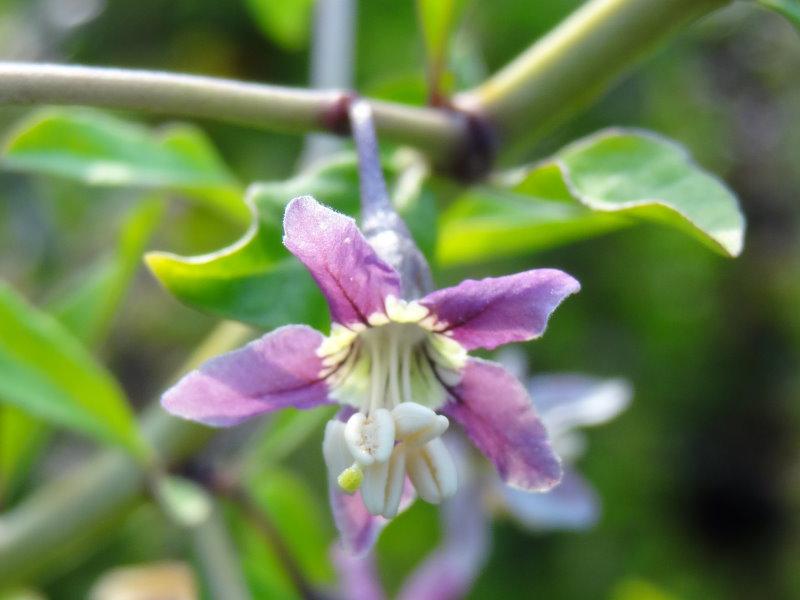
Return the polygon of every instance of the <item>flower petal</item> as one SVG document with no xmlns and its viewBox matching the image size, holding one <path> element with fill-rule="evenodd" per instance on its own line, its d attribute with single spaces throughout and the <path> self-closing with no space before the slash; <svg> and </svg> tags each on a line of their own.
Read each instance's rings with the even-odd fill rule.
<svg viewBox="0 0 800 600">
<path fill-rule="evenodd" d="M 312 197 L 306 196 L 293 199 L 287 206 L 284 219 L 284 244 L 308 269 L 327 299 L 333 321 L 347 325 L 358 323 L 366 324 L 370 315 L 384 312 L 384 299 L 389 295 L 401 297 L 401 285 L 398 273 L 379 258 L 357 227 L 354 220 L 320 204 Z"/>
<path fill-rule="evenodd" d="M 602 424 L 614 418 L 629 405 L 632 394 L 632 389 L 629 383 L 622 379 L 603 379 L 574 374 L 555 374 L 532 377 L 529 383 L 529 390 L 536 406 L 550 434 L 553 438 L 573 428 Z"/>
<path fill-rule="evenodd" d="M 528 395 L 521 383 L 497 363 L 471 358 L 467 364 L 461 382 L 450 390 L 453 398 L 441 409 L 449 416 L 461 423 L 471 440 L 495 465 L 499 473 L 506 483 L 525 490 L 540 491 L 551 489 L 559 480 L 561 475 L 560 462 L 550 446 L 545 428 L 539 419 Z"/>
<path fill-rule="evenodd" d="M 581 287 L 576 280 L 564 272 L 553 269 L 538 269 L 503 277 L 478 280 L 466 280 L 454 287 L 437 290 L 424 298 L 419 302 L 428 308 L 439 321 L 447 324 L 447 331 L 466 349 L 482 348 L 493 349 L 503 344 L 529 340 L 540 336 L 544 331 L 549 316 L 565 297 L 578 291 Z"/>
<path fill-rule="evenodd" d="M 556 529 L 581 530 L 590 528 L 597 522 L 600 512 L 599 500 L 596 493 L 581 476 L 570 470 L 565 470 L 563 478 L 557 486 L 547 493 L 537 493 L 516 489 L 497 481 L 497 487 L 510 514 L 526 528 L 534 530 L 549 530 Z"/>
<path fill-rule="evenodd" d="M 489 528 L 480 502 L 481 494 L 475 481 L 461 485 L 455 495 L 442 503 L 443 529 L 443 541 L 409 577 L 397 596 L 398 600 L 455 600 L 466 595 L 486 560 L 489 548 Z"/>
<path fill-rule="evenodd" d="M 344 493 L 338 486 L 335 481 L 329 481 L 329 496 L 334 522 L 340 534 L 342 545 L 347 552 L 356 556 L 363 556 L 373 545 L 386 521 L 383 517 L 371 515 L 363 502 L 360 492 L 350 495 Z"/>
<path fill-rule="evenodd" d="M 369 513 L 364 503 L 360 492 L 351 495 L 345 494 L 333 480 L 329 480 L 329 499 L 335 524 L 340 535 L 343 548 L 348 552 L 356 556 L 362 556 L 372 548 L 380 532 L 389 520 L 381 516 L 375 516 Z M 398 513 L 403 512 L 412 504 L 415 498 L 413 487 L 406 478 L 401 498 Z"/>
<path fill-rule="evenodd" d="M 362 556 L 356 556 L 344 550 L 340 544 L 335 544 L 331 551 L 332 561 L 339 576 L 339 589 L 342 598 L 350 600 L 385 600 L 386 596 L 383 590 L 379 577 L 374 553 L 370 552 Z"/>
<path fill-rule="evenodd" d="M 239 349 L 212 359 L 185 376 L 162 396 L 162 404 L 167 411 L 181 417 L 214 426 L 231 426 L 263 413 L 287 407 L 308 408 L 327 402 L 327 384 L 318 378 L 323 366 L 315 351 L 323 340 L 323 335 L 308 326 L 290 325 L 275 330 Z"/>
</svg>

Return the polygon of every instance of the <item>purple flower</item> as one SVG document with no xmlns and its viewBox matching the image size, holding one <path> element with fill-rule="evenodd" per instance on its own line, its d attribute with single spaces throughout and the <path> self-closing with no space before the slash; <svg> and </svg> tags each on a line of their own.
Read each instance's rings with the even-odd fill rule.
<svg viewBox="0 0 800 600">
<path fill-rule="evenodd" d="M 342 490 L 335 490 L 334 511 L 357 547 L 368 543 L 376 527 L 375 517 L 390 518 L 397 513 L 410 483 L 423 500 L 437 503 L 456 492 L 457 478 L 451 455 L 439 437 L 449 426 L 449 417 L 459 421 L 472 441 L 495 465 L 504 482 L 525 490 L 548 490 L 561 479 L 561 467 L 523 385 L 498 364 L 467 356 L 467 351 L 533 339 L 543 334 L 549 315 L 565 297 L 580 289 L 576 280 L 561 271 L 549 269 L 532 270 L 510 276 L 467 281 L 417 299 L 402 298 L 400 274 L 380 258 L 351 219 L 317 203 L 312 197 L 299 197 L 287 206 L 284 221 L 284 244 L 307 267 L 328 301 L 333 323 L 328 337 L 304 325 L 283 326 L 238 350 L 213 359 L 186 376 L 162 396 L 163 406 L 173 414 L 211 425 L 228 426 L 283 407 L 309 408 L 334 402 L 345 406 L 343 413 L 327 425 L 324 452 L 331 477 Z"/>
</svg>

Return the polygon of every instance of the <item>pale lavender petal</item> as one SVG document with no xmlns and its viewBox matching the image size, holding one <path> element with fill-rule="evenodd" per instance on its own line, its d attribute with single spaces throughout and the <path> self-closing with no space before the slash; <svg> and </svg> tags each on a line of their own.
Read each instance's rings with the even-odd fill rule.
<svg viewBox="0 0 800 600">
<path fill-rule="evenodd" d="M 367 317 L 376 312 L 384 312 L 384 300 L 387 295 L 401 296 L 401 285 L 398 273 L 379 258 L 357 227 L 354 220 L 318 203 L 314 198 L 306 196 L 293 199 L 287 207 L 284 219 L 284 244 L 308 269 L 327 299 L 333 320 L 342 324 L 367 323 Z"/>
<path fill-rule="evenodd" d="M 362 499 L 360 492 L 349 495 L 344 493 L 334 480 L 329 480 L 329 499 L 335 524 L 340 536 L 344 550 L 356 556 L 362 556 L 371 549 L 384 526 L 389 522 L 383 516 L 374 516 L 369 513 Z M 399 514 L 406 510 L 414 501 L 416 497 L 413 486 L 406 478 L 398 512 Z"/>
<path fill-rule="evenodd" d="M 454 600 L 465 596 L 484 564 L 487 557 L 489 546 L 489 529 L 481 503 L 481 494 L 475 481 L 461 482 L 457 493 L 442 504 L 441 511 L 443 519 L 443 538 L 441 543 L 409 577 L 398 595 L 398 600 Z"/>
<path fill-rule="evenodd" d="M 386 596 L 383 590 L 375 562 L 374 553 L 369 552 L 360 557 L 343 549 L 340 544 L 335 544 L 332 549 L 332 560 L 339 577 L 339 586 L 342 598 L 349 600 L 384 600 Z"/>
<path fill-rule="evenodd" d="M 214 358 L 186 375 L 162 395 L 162 404 L 167 411 L 181 417 L 214 426 L 231 426 L 263 413 L 287 407 L 310 408 L 327 402 L 327 385 L 318 377 L 323 367 L 316 351 L 323 339 L 323 335 L 308 326 L 290 325 L 273 331 L 237 350 Z"/>
<path fill-rule="evenodd" d="M 607 422 L 615 417 L 629 405 L 632 394 L 632 389 L 629 383 L 622 379 L 603 379 L 575 374 L 554 374 L 533 377 L 529 383 L 529 388 L 534 404 L 537 408 L 551 436 L 555 437 L 570 429 L 578 427 L 597 425 Z"/>
<path fill-rule="evenodd" d="M 362 556 L 371 549 L 386 521 L 383 517 L 371 515 L 366 508 L 359 492 L 349 495 L 344 493 L 339 487 L 335 481 L 329 481 L 329 496 L 334 522 L 340 535 L 341 541 L 345 551 L 356 556 Z"/>
<path fill-rule="evenodd" d="M 511 516 L 525 527 L 534 530 L 551 530 L 555 529 L 578 530 L 588 529 L 597 523 L 600 512 L 600 504 L 597 495 L 587 482 L 577 473 L 567 469 L 560 483 L 547 493 L 528 492 L 514 488 L 497 481 L 497 490 L 502 497 Z"/>
<path fill-rule="evenodd" d="M 454 339 L 468 349 L 480 348 L 493 349 L 503 344 L 528 340 L 538 337 L 544 332 L 549 316 L 565 297 L 580 290 L 580 284 L 565 272 L 552 269 L 538 269 L 503 277 L 478 280 L 466 280 L 454 287 L 437 290 L 420 300 L 439 320 L 445 322 Z"/>
<path fill-rule="evenodd" d="M 523 489 L 542 491 L 552 488 L 559 480 L 561 475 L 560 461 L 551 448 L 545 428 L 538 417 L 525 388 L 499 364 L 472 358 L 467 363 L 461 382 L 451 390 L 452 399 L 443 407 L 443 411 L 461 424 L 472 441 L 494 464 L 501 477 L 509 484 Z"/>
</svg>

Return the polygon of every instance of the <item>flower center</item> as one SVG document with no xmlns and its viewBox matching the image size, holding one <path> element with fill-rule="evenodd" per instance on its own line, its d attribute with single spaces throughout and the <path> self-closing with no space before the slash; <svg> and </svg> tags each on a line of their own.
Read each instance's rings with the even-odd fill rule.
<svg viewBox="0 0 800 600">
<path fill-rule="evenodd" d="M 351 493 L 360 488 L 367 509 L 373 514 L 390 517 L 397 513 L 406 473 L 423 499 L 436 503 L 454 493 L 456 486 L 455 466 L 440 437 L 448 427 L 448 419 L 433 412 L 445 403 L 448 387 L 457 384 L 466 361 L 466 349 L 442 332 L 443 328 L 421 304 L 388 297 L 385 312 L 369 315 L 369 327 L 361 324 L 348 327 L 336 324 L 318 350 L 323 363 L 322 377 L 327 380 L 331 398 L 359 410 L 345 423 L 332 420 L 326 433 L 325 453 L 330 473 L 344 491 Z"/>
<path fill-rule="evenodd" d="M 391 409 L 403 402 L 415 402 L 436 410 L 444 403 L 447 393 L 445 387 L 454 385 L 459 381 L 466 358 L 466 352 L 462 346 L 444 334 L 436 331 L 432 319 L 418 322 L 405 322 L 389 321 L 372 327 L 355 330 L 336 325 L 330 336 L 320 348 L 324 369 L 321 375 L 327 378 L 333 399 L 356 408 L 367 415 L 380 408 Z"/>
</svg>

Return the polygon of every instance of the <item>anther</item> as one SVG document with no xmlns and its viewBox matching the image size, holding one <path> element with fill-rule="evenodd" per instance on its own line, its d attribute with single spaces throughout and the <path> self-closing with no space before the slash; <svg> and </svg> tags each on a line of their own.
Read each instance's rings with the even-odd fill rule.
<svg viewBox="0 0 800 600">
<path fill-rule="evenodd" d="M 395 426 L 390 412 L 382 407 L 370 412 L 369 416 L 359 412 L 351 416 L 344 428 L 344 438 L 353 457 L 357 462 L 365 466 L 370 465 L 374 462 L 383 462 L 389 459 L 395 440 Z"/>
</svg>

